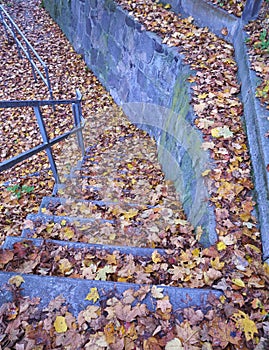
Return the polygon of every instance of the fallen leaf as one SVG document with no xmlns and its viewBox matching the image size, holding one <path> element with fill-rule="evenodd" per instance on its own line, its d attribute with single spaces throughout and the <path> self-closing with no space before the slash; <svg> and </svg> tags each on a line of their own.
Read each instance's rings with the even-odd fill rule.
<svg viewBox="0 0 269 350">
<path fill-rule="evenodd" d="M 96 287 L 93 287 L 87 295 L 85 299 L 86 300 L 93 301 L 95 303 L 100 297 L 98 291 Z"/>
<path fill-rule="evenodd" d="M 152 254 L 152 261 L 155 263 L 161 262 L 162 261 L 161 256 L 158 252 L 159 251 L 154 251 Z"/>
<path fill-rule="evenodd" d="M 236 322 L 237 328 L 238 326 L 240 330 L 244 332 L 245 336 L 247 341 L 251 340 L 254 338 L 254 334 L 258 334 L 258 331 L 255 323 L 249 317 L 249 316 L 242 311 L 239 310 L 237 313 L 234 313 L 232 319 Z"/>
<path fill-rule="evenodd" d="M 245 287 L 245 283 L 239 278 L 234 278 L 233 280 L 232 278 L 232 283 L 239 287 L 244 288 Z"/>
<path fill-rule="evenodd" d="M 0 250 L 0 264 L 6 264 L 13 259 L 14 255 L 14 254 L 11 250 L 1 249 Z"/>
<path fill-rule="evenodd" d="M 211 133 L 212 137 L 219 138 L 219 137 L 230 138 L 234 135 L 233 134 L 227 126 L 224 126 L 222 127 L 213 128 L 211 131 Z"/>
<path fill-rule="evenodd" d="M 56 318 L 54 322 L 54 327 L 57 333 L 63 333 L 67 331 L 67 326 L 66 322 L 65 317 L 61 316 L 56 316 Z"/>
<path fill-rule="evenodd" d="M 25 282 L 23 278 L 21 277 L 23 276 L 17 275 L 12 277 L 11 277 L 8 282 L 8 283 L 17 286 L 15 287 L 20 287 L 20 285 L 24 282 Z"/>
<path fill-rule="evenodd" d="M 165 349 L 166 350 L 184 350 L 184 346 L 183 348 L 181 341 L 179 340 L 181 339 L 175 338 L 171 340 L 166 344 Z"/>
</svg>

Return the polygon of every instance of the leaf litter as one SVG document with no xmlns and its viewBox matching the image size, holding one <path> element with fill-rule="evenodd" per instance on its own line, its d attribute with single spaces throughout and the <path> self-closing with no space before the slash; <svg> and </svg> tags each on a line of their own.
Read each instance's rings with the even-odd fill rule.
<svg viewBox="0 0 269 350">
<path fill-rule="evenodd" d="M 24 284 L 10 284 L 14 291 L 14 301 L 2 305 L 0 314 L 1 320 L 1 346 L 27 349 L 40 348 L 131 349 L 170 349 L 175 346 L 186 349 L 253 349 L 259 343 L 266 348 L 268 333 L 268 265 L 262 265 L 260 240 L 255 217 L 251 214 L 255 205 L 251 193 L 253 187 L 250 175 L 250 162 L 241 122 L 242 106 L 236 94 L 240 89 L 236 82 L 236 66 L 231 45 L 219 40 L 205 28 L 194 27 L 192 18 L 181 19 L 154 2 L 122 2 L 148 29 L 158 32 L 169 46 L 180 46 L 186 60 L 197 73 L 189 79 L 193 86 L 193 105 L 197 115 L 196 125 L 202 130 L 205 142 L 209 143 L 217 166 L 208 175 L 212 189 L 212 201 L 215 205 L 219 238 L 216 247 L 202 249 L 192 235 L 192 228 L 181 229 L 188 239 L 182 239 L 177 253 L 170 249 L 164 257 L 155 253 L 150 258 L 119 255 L 118 251 L 109 254 L 105 251 L 74 251 L 48 243 L 36 248 L 29 242 L 18 243 L 15 249 L 1 252 L 0 258 L 3 269 L 38 270 L 44 274 L 51 274 L 55 266 L 59 274 L 81 278 L 81 270 L 84 278 L 129 280 L 135 276 L 146 283 L 179 283 L 183 286 L 196 287 L 210 286 L 223 291 L 224 295 L 219 301 L 211 300 L 211 310 L 207 311 L 189 309 L 177 310 L 181 317 L 181 324 L 175 317 L 168 299 L 161 291 L 152 291 L 158 306 L 156 312 L 149 311 L 145 304 L 132 304 L 140 293 L 130 290 L 123 298 L 102 296 L 102 305 L 90 305 L 76 317 L 70 314 L 64 300 L 60 297 L 53 300 L 46 310 L 37 309 L 39 301 L 21 297 L 20 290 Z M 85 80 L 97 89 L 90 93 L 85 85 L 82 89 L 86 96 L 84 108 L 92 108 L 100 117 L 111 113 L 111 99 L 98 82 L 84 67 L 81 57 L 75 54 L 55 25 L 38 6 L 39 1 L 32 1 L 34 11 L 40 22 L 32 25 L 38 28 L 44 25 L 55 35 L 59 35 L 62 47 L 68 48 L 73 68 L 77 65 L 84 73 L 82 78 L 77 72 L 63 83 L 59 96 L 69 90 L 68 84 Z M 23 195 L 21 199 L 10 197 L 10 193 L 3 191 L 6 197 L 2 210 L 11 212 L 8 233 L 13 235 L 12 216 L 22 221 L 19 212 L 21 203 L 26 206 L 30 199 L 37 208 L 37 191 L 35 186 L 35 199 L 32 193 Z M 5 181 L 13 177 L 21 184 L 21 178 L 36 168 L 29 162 L 3 175 Z M 51 65 L 58 63 L 59 77 L 61 66 L 65 67 L 70 60 L 58 61 L 57 47 L 54 43 L 55 54 L 51 60 L 43 44 L 44 55 Z M 117 208 L 124 220 L 133 220 L 138 213 L 128 207 L 123 213 Z M 98 302 L 101 291 L 89 291 L 91 300 Z M 127 159 L 123 167 L 129 172 L 136 165 Z M 83 182 L 81 189 L 85 196 L 89 196 L 88 184 Z M 185 225 L 185 218 L 181 216 L 173 222 Z M 44 197 L 46 184 L 44 179 L 40 197 Z M 94 159 L 100 155 L 100 149 L 90 154 Z M 23 184 L 33 186 L 27 176 Z M 45 172 L 45 179 L 53 183 L 49 174 Z M 122 198 L 122 188 L 117 194 L 114 198 Z M 218 132 L 218 138 L 211 134 L 215 128 Z M 168 24 L 163 22 L 163 16 L 170 20 Z M 100 103 L 107 108 L 97 110 Z M 42 164 L 46 164 L 45 157 L 41 157 Z M 32 31 L 26 28 L 28 38 Z M 96 118 L 91 114 L 89 123 Z M 212 50 L 209 57 L 207 47 Z M 113 113 L 117 115 L 117 110 L 113 107 Z M 129 199 L 134 194 L 130 190 Z M 115 117 L 114 128 L 118 123 Z M 94 185 L 100 185 L 97 179 Z M 73 234 L 67 231 L 67 237 Z M 25 252 L 29 253 L 25 261 Z M 153 14 L 156 24 L 152 19 Z"/>
</svg>

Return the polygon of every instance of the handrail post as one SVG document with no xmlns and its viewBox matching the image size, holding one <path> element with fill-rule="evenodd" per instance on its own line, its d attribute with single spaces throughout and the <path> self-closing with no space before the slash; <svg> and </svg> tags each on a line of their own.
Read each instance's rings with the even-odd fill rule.
<svg viewBox="0 0 269 350">
<path fill-rule="evenodd" d="M 47 66 L 44 66 L 45 73 L 47 82 L 47 86 L 49 91 L 50 99 L 52 100 L 54 99 L 52 90 L 49 76 L 48 71 L 48 70 Z"/>
<path fill-rule="evenodd" d="M 46 149 L 47 154 L 51 168 L 56 184 L 60 184 L 60 181 L 56 165 L 53 155 L 52 150 L 48 136 L 46 130 L 44 121 L 39 106 L 34 106 L 34 109 L 40 131 L 42 137 L 43 143 L 44 144 L 48 145 L 48 147 Z"/>
<path fill-rule="evenodd" d="M 82 156 L 83 158 L 85 154 L 85 149 L 83 136 L 82 129 L 81 129 L 83 121 L 81 105 L 82 96 L 79 90 L 77 88 L 76 90 L 76 102 L 72 103 L 72 109 L 74 121 L 74 125 L 76 129 L 79 129 L 76 132 L 77 136 L 77 140 Z"/>
<path fill-rule="evenodd" d="M 74 119 L 75 128 L 78 128 L 77 133 L 76 131 L 77 136 L 77 140 L 82 156 L 82 158 L 85 154 L 85 150 L 83 136 L 82 132 L 81 127 L 82 122 L 79 110 L 80 109 L 79 107 L 80 101 L 76 102 L 78 103 L 73 103 L 72 106 L 73 115 Z"/>
</svg>

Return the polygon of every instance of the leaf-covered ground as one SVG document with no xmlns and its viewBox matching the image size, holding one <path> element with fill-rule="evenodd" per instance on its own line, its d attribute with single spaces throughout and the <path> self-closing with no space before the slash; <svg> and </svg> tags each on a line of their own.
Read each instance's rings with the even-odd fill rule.
<svg viewBox="0 0 269 350">
<path fill-rule="evenodd" d="M 168 284 L 187 287 L 213 287 L 225 293 L 220 301 L 213 301 L 211 311 L 187 309 L 178 312 L 177 316 L 182 322 L 177 321 L 168 298 L 159 289 L 146 287 L 138 292 L 129 290 L 123 297 L 104 295 L 93 288 L 85 298 L 92 303 L 76 317 L 70 314 L 66 302 L 59 296 L 44 310 L 37 309 L 38 301 L 21 297 L 22 281 L 17 278 L 9 283 L 14 295 L 14 302 L 3 304 L 0 310 L 0 343 L 3 349 L 150 349 L 243 349 L 268 348 L 269 314 L 268 289 L 268 266 L 262 264 L 260 239 L 256 219 L 252 213 L 255 204 L 252 197 L 251 166 L 241 119 L 242 105 L 238 97 L 239 86 L 236 80 L 236 66 L 231 45 L 213 35 L 205 28 L 196 28 L 192 18 L 182 19 L 152 1 L 117 1 L 149 29 L 159 34 L 167 45 L 177 47 L 195 72 L 190 79 L 193 92 L 192 104 L 197 115 L 196 124 L 204 136 L 204 149 L 209 149 L 216 166 L 205 174 L 215 209 L 219 239 L 216 246 L 206 249 L 200 247 L 191 227 L 186 221 L 171 185 L 165 181 L 157 161 L 154 142 L 143 133 L 130 125 L 113 103 L 111 98 L 84 64 L 80 56 L 76 55 L 61 32 L 40 6 L 40 1 L 19 2 L 9 0 L 10 12 L 44 60 L 48 63 L 56 97 L 74 97 L 74 88 L 80 88 L 84 96 L 83 110 L 89 126 L 85 131 L 87 144 L 92 146 L 82 174 L 94 176 L 75 183 L 70 182 L 63 195 L 69 196 L 77 188 L 76 198 L 113 199 L 137 202 L 139 207 L 92 208 L 88 211 L 92 214 L 96 208 L 98 217 L 116 221 L 122 228 L 135 230 L 139 222 L 159 222 L 161 226 L 149 224 L 147 230 L 152 230 L 151 247 L 165 246 L 177 248 L 163 257 L 156 252 L 149 258 L 102 251 L 73 250 L 47 243 L 38 248 L 27 242 L 16 244 L 13 250 L 1 250 L 0 259 L 1 268 L 5 270 L 80 278 Z M 20 235 L 26 213 L 37 211 L 42 197 L 51 193 L 53 181 L 44 155 L 1 174 L 1 240 L 7 235 Z M 1 99 L 24 99 L 47 94 L 41 83 L 32 85 L 28 63 L 17 59 L 15 48 L 1 34 Z M 36 127 L 28 110 L 22 115 L 5 111 L 1 116 L 4 129 L 1 147 L 1 157 L 6 160 L 10 148 L 19 153 L 33 137 L 38 142 Z M 34 226 L 30 220 L 24 224 L 37 237 L 88 241 L 80 230 L 64 220 L 57 224 Z M 66 110 L 59 110 L 56 119 L 46 112 L 47 123 L 51 133 L 60 132 L 71 126 L 66 119 Z M 142 301 L 149 292 L 157 302 L 157 313 L 150 312 Z M 68 144 L 55 150 L 58 161 L 76 152 L 66 153 L 73 143 L 71 139 Z M 116 239 L 116 233 L 112 228 L 96 227 L 95 232 L 105 231 L 114 243 Z M 146 200 L 151 205 L 162 204 L 165 212 L 142 207 Z M 64 214 L 67 207 L 55 206 L 48 214 Z M 120 172 L 111 167 L 107 157 L 114 158 Z M 134 145 L 127 157 L 125 148 L 120 149 L 119 141 L 128 148 Z M 70 206 L 68 213 L 78 214 L 78 207 Z M 102 181 L 104 175 L 108 177 L 110 192 Z M 10 142 L 7 132 L 12 130 L 14 139 Z M 29 118 L 29 128 L 22 125 Z M 101 188 L 97 193 L 93 188 L 97 186 Z M 3 184 L 10 181 L 9 189 Z M 110 174 L 104 174 L 107 167 Z"/>
<path fill-rule="evenodd" d="M 247 0 L 207 0 L 207 1 L 212 3 L 217 6 L 221 8 L 238 17 L 242 17 L 241 16 L 243 12 L 246 1 Z"/>
</svg>

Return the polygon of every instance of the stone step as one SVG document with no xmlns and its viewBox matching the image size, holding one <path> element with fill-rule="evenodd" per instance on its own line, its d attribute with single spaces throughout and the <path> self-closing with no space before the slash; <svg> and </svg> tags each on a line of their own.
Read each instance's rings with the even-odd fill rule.
<svg viewBox="0 0 269 350">
<path fill-rule="evenodd" d="M 146 285 L 130 283 L 86 280 L 71 278 L 48 276 L 42 276 L 27 274 L 20 274 L 12 272 L 6 272 L 0 271 L 0 304 L 13 301 L 13 296 L 11 291 L 8 287 L 9 281 L 12 277 L 20 276 L 24 279 L 20 289 L 23 296 L 33 298 L 40 298 L 40 307 L 46 307 L 50 301 L 60 295 L 64 297 L 69 307 L 69 311 L 76 316 L 89 305 L 93 305 L 93 301 L 85 300 L 92 288 L 96 288 L 99 296 L 94 305 L 100 306 L 103 301 L 114 296 L 118 298 L 124 298 L 123 293 L 133 290 L 137 290 Z M 213 291 L 208 289 L 193 289 L 164 286 L 156 286 L 162 289 L 163 295 L 168 295 L 169 299 L 174 311 L 185 308 L 194 306 L 203 310 L 207 310 L 209 297 L 214 296 L 218 299 L 222 293 L 217 291 Z M 153 297 L 152 292 L 155 287 L 147 285 L 149 290 L 146 297 L 143 301 L 152 312 L 156 310 L 157 300 Z M 135 305 L 139 300 L 134 300 Z"/>
<path fill-rule="evenodd" d="M 119 210 L 123 211 L 127 211 L 133 209 L 144 210 L 149 209 L 155 206 L 143 205 L 136 203 L 131 203 L 124 201 L 113 201 L 91 200 L 87 200 L 72 198 L 54 197 L 46 196 L 42 198 L 42 199 L 39 211 L 39 214 L 58 215 L 63 216 L 65 211 L 67 211 L 69 216 L 74 216 L 83 218 L 96 217 L 97 213 L 97 218 L 101 218 L 101 213 L 102 213 L 109 208 L 120 208 Z"/>
<path fill-rule="evenodd" d="M 123 202 L 85 201 L 81 201 L 56 197 L 44 197 L 41 204 L 39 215 L 46 215 L 66 218 L 71 217 L 74 223 L 78 220 L 78 224 L 71 224 L 76 229 L 69 228 L 77 233 L 76 235 L 66 229 L 59 226 L 60 219 L 58 219 L 58 229 L 61 229 L 61 235 L 57 237 L 57 233 L 52 237 L 62 240 L 70 240 L 66 236 L 70 236 L 77 240 L 89 243 L 96 243 L 118 245 L 125 245 L 158 248 L 176 248 L 181 246 L 184 239 L 184 234 L 192 234 L 193 229 L 189 223 L 182 218 L 182 212 L 171 204 L 173 209 L 161 206 L 149 206 Z M 81 218 L 88 219 L 96 219 L 96 221 L 92 221 L 82 227 L 80 221 Z M 41 238 L 52 238 L 46 232 L 46 227 Z M 101 219 L 114 221 L 103 223 L 100 221 Z M 68 231 L 67 235 L 63 232 Z M 38 238 L 38 235 L 33 236 Z"/>
<path fill-rule="evenodd" d="M 104 243 L 116 243 L 111 239 L 115 237 L 113 236 L 109 240 L 109 236 L 113 234 L 117 229 L 117 227 L 114 220 L 97 219 L 89 218 L 82 218 L 63 216 L 57 216 L 41 214 L 28 214 L 25 221 L 21 236 L 25 238 L 32 238 L 55 239 L 67 241 L 73 241 L 89 243 L 102 243 L 99 236 L 101 232 L 107 232 L 108 239 L 103 239 Z"/>
<path fill-rule="evenodd" d="M 110 245 L 98 244 L 91 244 L 79 242 L 70 242 L 58 240 L 49 239 L 33 238 L 26 238 L 22 236 L 21 237 L 13 236 L 7 236 L 6 239 L 0 249 L 8 249 L 10 250 L 14 248 L 14 244 L 22 242 L 32 242 L 34 246 L 39 247 L 46 243 L 50 243 L 56 246 L 56 245 L 61 246 L 65 246 L 71 249 L 85 249 L 97 251 L 102 251 L 111 254 L 116 251 L 123 255 L 127 255 L 130 254 L 134 256 L 151 258 L 154 252 L 158 252 L 158 254 L 163 255 L 168 254 L 165 252 L 172 253 L 168 250 L 162 249 L 145 248 L 135 247 Z"/>
<path fill-rule="evenodd" d="M 121 201 L 123 200 L 131 203 L 151 205 L 155 205 L 162 203 L 167 206 L 170 206 L 171 202 L 174 206 L 177 204 L 178 211 L 183 209 L 172 187 L 168 182 L 161 184 L 157 184 L 147 182 L 142 178 L 137 177 L 131 180 L 109 174 L 109 176 L 96 175 L 94 176 L 86 176 L 78 174 L 66 177 L 62 184 L 57 184 L 54 186 L 53 195 L 57 195 L 66 198 L 71 198 L 89 200 L 101 200 L 110 202 Z"/>
<path fill-rule="evenodd" d="M 0 250 L 1 271 L 11 272 L 52 276 L 83 279 L 122 282 L 142 284 L 163 285 L 184 288 L 204 288 L 219 289 L 215 285 L 218 279 L 218 275 L 210 277 L 205 281 L 198 265 L 196 266 L 191 259 L 193 256 L 193 251 L 153 249 L 130 247 L 109 246 L 103 245 L 86 244 L 75 242 L 66 242 L 54 240 L 32 239 L 25 239 L 21 237 L 13 237 L 9 236 L 6 240 L 3 246 Z"/>
</svg>

